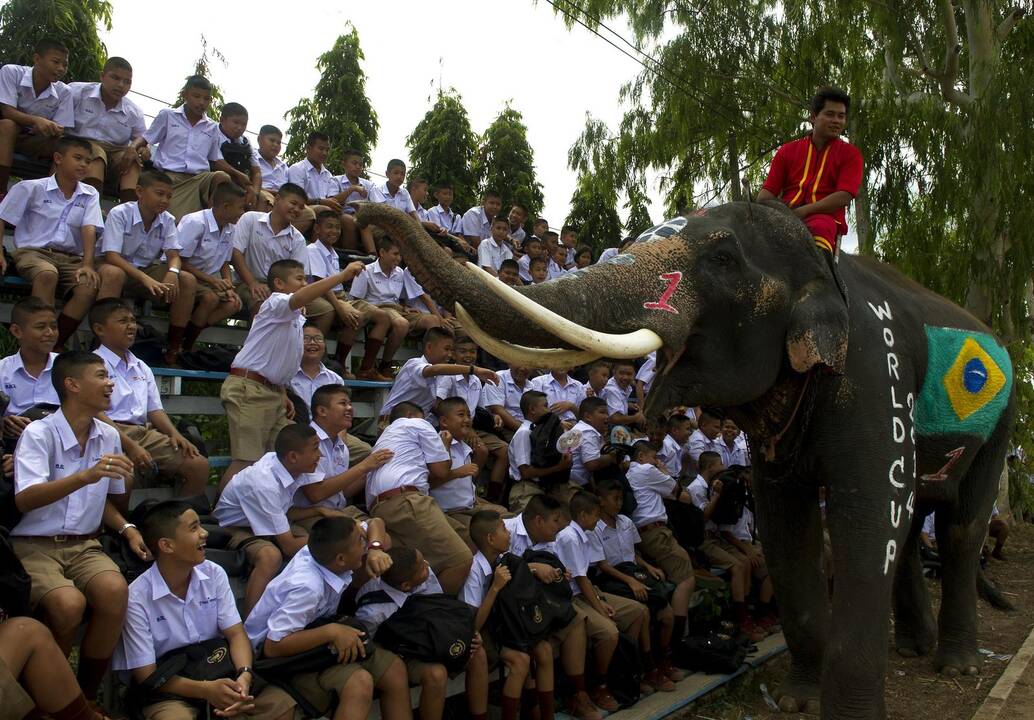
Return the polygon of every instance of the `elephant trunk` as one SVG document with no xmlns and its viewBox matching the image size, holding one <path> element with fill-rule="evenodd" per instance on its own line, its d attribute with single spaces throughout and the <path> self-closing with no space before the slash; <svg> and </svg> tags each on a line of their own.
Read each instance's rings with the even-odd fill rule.
<svg viewBox="0 0 1034 720">
<path fill-rule="evenodd" d="M 467 331 L 490 352 L 517 364 L 539 367 L 569 367 L 600 357 L 640 357 L 663 346 L 679 349 L 688 332 L 697 305 L 690 288 L 681 286 L 681 274 L 673 269 L 689 265 L 686 246 L 670 239 L 645 244 L 611 262 L 532 287 L 512 289 L 473 265 L 459 266 L 412 217 L 383 204 L 357 204 L 357 220 L 361 225 L 376 224 L 400 242 L 409 269 L 432 297 L 455 312 Z M 611 302 L 611 296 L 625 298 L 619 306 Z"/>
</svg>

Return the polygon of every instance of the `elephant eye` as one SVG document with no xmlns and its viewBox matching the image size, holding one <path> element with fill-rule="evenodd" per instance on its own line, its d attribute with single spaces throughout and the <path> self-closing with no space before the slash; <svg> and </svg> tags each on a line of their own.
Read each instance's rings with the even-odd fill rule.
<svg viewBox="0 0 1034 720">
<path fill-rule="evenodd" d="M 722 266 L 728 266 L 734 263 L 734 258 L 732 254 L 727 251 L 720 250 L 711 255 L 711 260 L 716 264 Z"/>
</svg>

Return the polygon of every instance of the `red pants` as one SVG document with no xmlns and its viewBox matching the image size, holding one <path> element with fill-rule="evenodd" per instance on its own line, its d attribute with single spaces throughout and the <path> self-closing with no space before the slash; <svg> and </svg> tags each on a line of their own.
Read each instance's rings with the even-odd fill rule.
<svg viewBox="0 0 1034 720">
<path fill-rule="evenodd" d="M 816 213 L 808 216 L 804 218 L 804 222 L 812 234 L 818 246 L 830 252 L 834 252 L 836 246 L 839 229 L 838 223 L 831 215 Z"/>
</svg>

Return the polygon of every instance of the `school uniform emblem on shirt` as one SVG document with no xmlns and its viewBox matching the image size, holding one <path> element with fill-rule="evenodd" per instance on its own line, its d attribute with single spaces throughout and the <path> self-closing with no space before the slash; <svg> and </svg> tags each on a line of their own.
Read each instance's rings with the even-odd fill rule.
<svg viewBox="0 0 1034 720">
<path fill-rule="evenodd" d="M 227 648 L 223 647 L 220 647 L 215 649 L 213 653 L 209 655 L 206 661 L 209 664 L 217 664 L 223 661 L 227 653 Z"/>
<path fill-rule="evenodd" d="M 456 640 L 449 648 L 448 650 L 450 657 L 457 658 L 464 654 L 466 650 L 466 643 L 461 640 Z"/>
</svg>

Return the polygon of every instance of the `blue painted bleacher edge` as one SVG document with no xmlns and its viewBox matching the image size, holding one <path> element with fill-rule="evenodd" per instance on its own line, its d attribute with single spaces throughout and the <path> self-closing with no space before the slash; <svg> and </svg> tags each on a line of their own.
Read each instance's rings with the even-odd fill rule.
<svg viewBox="0 0 1034 720">
<path fill-rule="evenodd" d="M 178 377 L 189 379 L 208 380 L 216 380 L 220 381 L 226 378 L 228 373 L 221 372 L 201 371 L 172 368 L 155 367 L 151 369 L 155 376 Z M 393 383 L 387 382 L 356 380 L 352 379 L 343 381 L 345 386 L 355 388 L 366 388 L 377 389 L 390 388 Z"/>
</svg>

